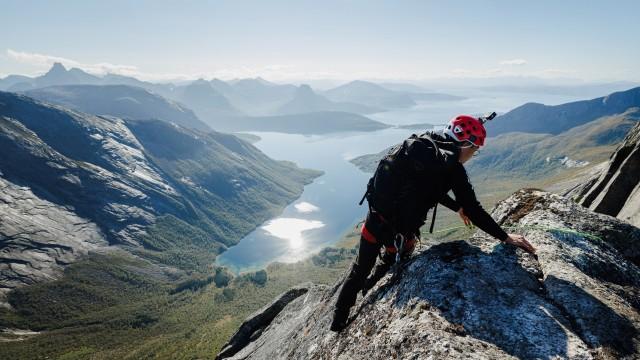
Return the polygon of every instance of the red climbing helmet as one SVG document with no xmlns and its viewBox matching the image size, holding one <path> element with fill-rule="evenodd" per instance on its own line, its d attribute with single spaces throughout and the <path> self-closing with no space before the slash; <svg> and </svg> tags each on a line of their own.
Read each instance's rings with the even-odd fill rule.
<svg viewBox="0 0 640 360">
<path fill-rule="evenodd" d="M 479 147 L 484 145 L 484 141 L 486 137 L 486 131 L 484 125 L 485 122 L 494 118 L 496 114 L 494 113 L 485 117 L 477 118 L 467 115 L 459 115 L 452 119 L 444 130 L 444 133 L 461 143 L 465 143 L 468 142 Z"/>
</svg>

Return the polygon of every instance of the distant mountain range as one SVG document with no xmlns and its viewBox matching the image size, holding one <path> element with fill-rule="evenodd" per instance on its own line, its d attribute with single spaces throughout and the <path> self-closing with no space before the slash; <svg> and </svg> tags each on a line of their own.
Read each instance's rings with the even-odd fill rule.
<svg viewBox="0 0 640 360">
<path fill-rule="evenodd" d="M 334 101 L 347 102 L 353 102 L 381 108 L 398 108 L 414 106 L 417 103 L 406 93 L 399 93 L 395 91 L 387 89 L 379 85 L 373 83 L 357 80 L 323 92 L 325 96 Z"/>
<path fill-rule="evenodd" d="M 145 89 L 137 87 L 124 85 L 67 85 L 63 86 L 52 86 L 24 92 L 29 96 L 40 100 L 83 112 L 99 115 L 108 115 L 130 119 L 137 119 L 148 120 L 155 119 L 174 123 L 188 128 L 208 131 L 212 129 L 201 121 L 192 110 L 178 103 L 169 100 Z"/>
<path fill-rule="evenodd" d="M 511 132 L 543 133 L 556 134 L 566 131 L 576 126 L 584 124 L 604 116 L 623 113 L 630 107 L 640 107 L 640 86 L 625 91 L 615 92 L 609 95 L 593 99 L 568 103 L 560 105 L 551 106 L 535 103 L 528 103 L 518 107 L 498 117 L 487 124 L 487 130 L 490 136 Z"/>
<path fill-rule="evenodd" d="M 573 167 L 582 167 L 594 162 L 604 161 L 610 154 L 613 146 L 623 139 L 627 133 L 640 119 L 640 109 L 632 107 L 621 114 L 601 117 L 593 121 L 578 125 L 560 133 L 554 134 L 529 133 L 519 132 L 504 134 L 488 139 L 487 144 L 475 158 L 467 164 L 469 171 L 474 174 L 506 177 L 513 176 L 538 177 L 547 175 L 559 169 Z"/>
<path fill-rule="evenodd" d="M 484 178 L 538 178 L 551 175 L 562 169 L 583 167 L 604 161 L 612 151 L 612 146 L 622 140 L 631 127 L 640 120 L 640 87 L 591 100 L 582 101 L 553 106 L 547 106 L 539 104 L 525 104 L 491 121 L 488 125 L 489 134 L 501 134 L 487 139 L 486 144 L 467 166 L 469 173 L 473 176 Z M 386 153 L 387 149 L 379 153 L 362 155 L 350 161 L 366 172 L 373 172 L 378 162 Z M 506 133 L 507 129 L 515 129 L 518 131 Z"/>
<path fill-rule="evenodd" d="M 201 79 L 184 86 L 177 87 L 174 91 L 173 97 L 194 111 L 200 119 L 216 130 L 220 125 L 232 118 L 246 115 L 233 106 L 230 102 L 220 91 L 215 89 L 211 82 Z"/>
<path fill-rule="evenodd" d="M 416 105 L 416 101 L 454 101 L 463 100 L 464 97 L 438 93 L 427 92 L 416 86 L 394 83 L 380 84 L 358 80 L 356 80 L 326 91 L 323 94 L 333 101 L 337 101 L 358 103 L 380 108 L 387 109 L 410 107 Z"/>
<path fill-rule="evenodd" d="M 140 256 L 181 268 L 206 265 L 227 246 L 233 245 L 262 222 L 272 217 L 302 192 L 303 186 L 321 173 L 300 169 L 290 162 L 273 161 L 247 142 L 234 136 L 215 132 L 205 133 L 160 120 L 126 120 L 109 116 L 96 116 L 42 103 L 22 95 L 0 91 L 0 185 L 2 189 L 3 213 L 0 227 L 0 304 L 3 292 L 16 287 L 58 277 L 62 268 L 90 249 L 116 245 Z M 93 88 L 85 85 L 76 88 Z"/>
<path fill-rule="evenodd" d="M 122 85 L 76 85 L 54 86 L 24 92 L 29 96 L 39 100 L 96 115 L 108 115 L 133 120 L 159 120 L 206 132 L 212 129 L 231 132 L 244 131 L 271 131 L 289 133 L 314 134 L 347 131 L 371 131 L 387 128 L 387 125 L 353 113 L 336 111 L 318 111 L 278 116 L 250 117 L 241 115 L 204 80 L 177 89 L 184 103 L 190 103 L 198 112 L 198 116 L 183 104 L 172 101 L 142 88 Z M 199 119 L 207 119 L 206 124 Z"/>
<path fill-rule="evenodd" d="M 136 78 L 114 74 L 95 76 L 77 68 L 66 69 L 61 63 L 55 63 L 46 74 L 34 78 L 18 75 L 10 75 L 0 80 L 0 90 L 23 92 L 51 86 L 70 85 L 124 85 L 140 87 L 172 100 L 180 102 L 194 111 L 202 121 L 214 127 L 221 122 L 233 121 L 235 117 L 248 115 L 254 116 L 284 115 L 297 113 L 323 111 L 342 111 L 360 114 L 366 114 L 415 105 L 416 101 L 436 101 L 459 100 L 464 98 L 445 94 L 433 93 L 414 85 L 397 83 L 386 83 L 382 86 L 371 82 L 355 81 L 324 92 L 316 92 L 307 85 L 276 84 L 261 78 L 231 80 L 226 82 L 219 79 L 206 80 L 200 79 L 186 84 L 156 83 L 141 81 Z"/>
<path fill-rule="evenodd" d="M 277 109 L 276 113 L 284 115 L 321 111 L 340 111 L 361 114 L 370 114 L 384 111 L 384 109 L 363 105 L 357 103 L 343 102 L 334 102 L 316 93 L 307 85 L 301 85 L 296 91 L 292 100 Z"/>
<path fill-rule="evenodd" d="M 15 82 L 6 88 L 10 91 L 24 91 L 44 87 L 56 85 L 83 84 L 98 84 L 102 82 L 99 77 L 89 74 L 79 69 L 75 68 L 68 70 L 60 63 L 55 63 L 47 73 L 41 76 L 32 79 L 30 78 L 22 78 L 20 82 Z M 3 80 L 0 84 L 5 85 Z"/>
<path fill-rule="evenodd" d="M 114 74 L 107 74 L 102 77 L 95 76 L 77 68 L 66 69 L 61 63 L 54 63 L 50 70 L 44 74 L 33 78 L 19 75 L 10 75 L 0 80 L 0 90 L 4 90 L 14 92 L 21 92 L 49 86 L 70 85 L 127 85 L 141 87 L 165 95 L 171 92 L 174 87 L 174 84 L 156 84 L 139 80 L 131 77 Z"/>
<path fill-rule="evenodd" d="M 347 131 L 374 131 L 389 128 L 389 125 L 370 119 L 361 115 L 346 112 L 334 111 L 318 111 L 297 114 L 273 116 L 253 117 L 238 118 L 222 127 L 221 130 L 230 132 L 243 131 L 262 131 L 301 134 L 323 134 Z"/>
</svg>

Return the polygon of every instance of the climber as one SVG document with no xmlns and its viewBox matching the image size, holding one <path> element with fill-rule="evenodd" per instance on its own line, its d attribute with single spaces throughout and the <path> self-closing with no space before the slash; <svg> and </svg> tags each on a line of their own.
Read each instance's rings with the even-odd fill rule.
<svg viewBox="0 0 640 360">
<path fill-rule="evenodd" d="M 429 209 L 434 208 L 430 229 L 432 233 L 438 203 L 458 213 L 466 226 L 472 223 L 490 235 L 504 242 L 521 248 L 530 253 L 535 253 L 535 249 L 523 236 L 516 234 L 507 234 L 482 207 L 478 201 L 463 165 L 483 146 L 486 135 L 484 123 L 496 116 L 492 114 L 486 117 L 477 118 L 466 115 L 460 115 L 451 120 L 442 132 L 430 131 L 418 136 L 413 135 L 391 150 L 379 163 L 376 171 L 367 186 L 367 190 L 361 202 L 366 198 L 369 205 L 369 211 L 362 227 L 358 254 L 343 285 L 336 302 L 331 330 L 340 331 L 346 327 L 350 309 L 355 303 L 358 291 L 365 293 L 396 263 L 410 256 L 420 235 L 419 228 L 424 224 Z M 382 260 L 369 277 L 383 246 Z M 456 199 L 451 198 L 447 193 L 451 190 Z"/>
</svg>

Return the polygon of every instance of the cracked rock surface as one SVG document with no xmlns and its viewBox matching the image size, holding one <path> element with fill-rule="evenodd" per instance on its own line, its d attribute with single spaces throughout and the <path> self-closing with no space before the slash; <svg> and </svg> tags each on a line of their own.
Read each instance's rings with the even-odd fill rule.
<svg viewBox="0 0 640 360">
<path fill-rule="evenodd" d="M 618 217 L 640 227 L 640 122 L 638 122 L 628 133 L 616 150 L 611 156 L 605 169 L 583 183 L 568 191 L 567 195 L 575 199 L 584 206 L 594 211 Z"/>
<path fill-rule="evenodd" d="M 0 303 L 4 303 L 4 296 L 15 287 L 33 284 L 41 281 L 55 279 L 60 275 L 64 265 L 71 263 L 81 255 L 85 255 L 91 250 L 106 246 L 107 242 L 96 225 L 55 204 L 38 198 L 28 188 L 15 185 L 0 177 L 0 257 Z"/>
<path fill-rule="evenodd" d="M 242 359 L 422 359 L 462 358 L 467 359 L 508 358 L 632 359 L 640 357 L 640 271 L 638 267 L 638 250 L 640 242 L 640 229 L 613 217 L 592 212 L 559 195 L 530 189 L 518 191 L 495 208 L 492 215 L 512 232 L 523 234 L 537 249 L 537 257 L 478 233 L 468 240 L 423 247 L 396 272 L 388 274 L 352 309 L 350 324 L 339 334 L 329 331 L 333 308 L 342 279 L 332 287 L 313 286 L 286 305 L 269 325 L 255 328 L 250 342 L 236 352 L 219 358 Z"/>
</svg>

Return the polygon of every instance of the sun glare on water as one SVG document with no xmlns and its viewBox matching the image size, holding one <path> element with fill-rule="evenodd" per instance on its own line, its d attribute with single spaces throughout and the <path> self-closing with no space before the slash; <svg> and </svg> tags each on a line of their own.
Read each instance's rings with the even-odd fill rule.
<svg viewBox="0 0 640 360">
<path fill-rule="evenodd" d="M 303 213 L 309 213 L 314 212 L 319 210 L 320 209 L 316 206 L 310 203 L 306 202 L 301 202 L 294 205 L 294 206 L 298 212 Z"/>
<path fill-rule="evenodd" d="M 304 244 L 304 239 L 303 232 L 314 229 L 321 228 L 325 226 L 323 222 L 316 220 L 309 220 L 294 218 L 279 218 L 270 221 L 262 227 L 263 229 L 273 236 L 283 239 L 288 240 L 290 247 L 294 249 L 301 248 Z"/>
</svg>

